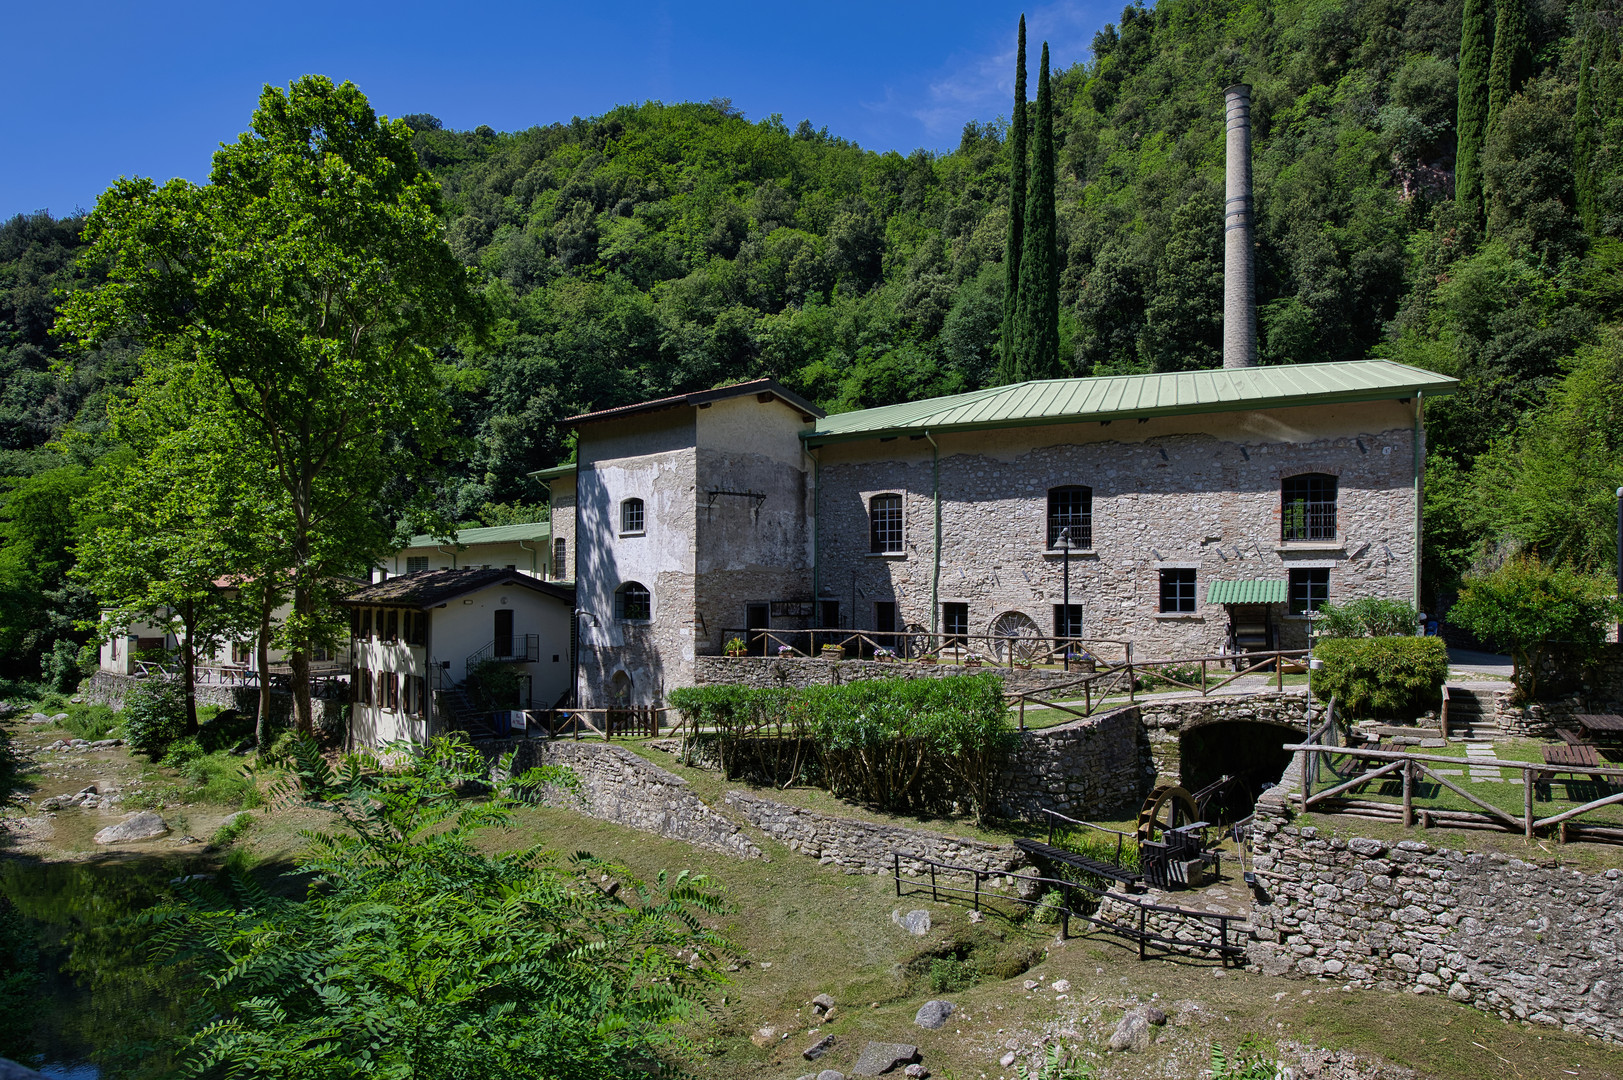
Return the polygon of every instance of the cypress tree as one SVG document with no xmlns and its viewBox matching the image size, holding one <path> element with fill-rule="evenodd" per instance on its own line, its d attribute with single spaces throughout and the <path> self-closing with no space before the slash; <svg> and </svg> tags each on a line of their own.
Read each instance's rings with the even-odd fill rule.
<svg viewBox="0 0 1623 1080">
<path fill-rule="evenodd" d="M 1480 223 L 1482 216 L 1482 196 L 1480 160 L 1488 118 L 1488 75 L 1493 53 L 1494 10 L 1492 0 L 1464 0 L 1458 76 L 1457 148 L 1455 172 L 1455 198 L 1472 222 Z"/>
<path fill-rule="evenodd" d="M 1585 229 L 1591 235 L 1618 234 L 1618 196 L 1623 193 L 1623 180 L 1619 167 L 1623 160 L 1623 60 L 1617 33 L 1602 23 L 1593 12 L 1588 12 L 1583 33 L 1574 128 L 1574 178 L 1579 213 Z"/>
<path fill-rule="evenodd" d="M 1525 0 L 1497 0 L 1497 6 L 1487 92 L 1487 131 L 1491 129 L 1500 112 L 1512 95 L 1518 91 L 1531 73 L 1532 64 L 1527 22 Z"/>
<path fill-rule="evenodd" d="M 1028 190 L 1015 323 L 1015 380 L 1059 377 L 1057 227 L 1055 205 L 1055 164 L 1048 45 L 1044 43 L 1040 68 L 1037 101 L 1037 123 L 1030 184 Z"/>
<path fill-rule="evenodd" d="M 1015 94 L 1009 141 L 1010 172 L 1007 239 L 1005 261 L 1005 289 L 1001 347 L 997 377 L 997 383 L 1005 384 L 1015 381 L 1014 330 L 1023 239 L 1027 177 L 1026 36 L 1025 20 L 1022 13 L 1019 25 Z"/>
</svg>

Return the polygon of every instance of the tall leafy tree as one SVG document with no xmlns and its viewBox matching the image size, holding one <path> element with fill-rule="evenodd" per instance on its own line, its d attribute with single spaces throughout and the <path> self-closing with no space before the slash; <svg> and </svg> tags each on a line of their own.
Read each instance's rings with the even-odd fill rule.
<svg viewBox="0 0 1623 1080">
<path fill-rule="evenodd" d="M 1496 14 L 1488 84 L 1488 102 L 1487 123 L 1490 130 L 1500 112 L 1527 79 L 1532 69 L 1531 44 L 1529 38 L 1525 0 L 1496 0 Z"/>
<path fill-rule="evenodd" d="M 1574 121 L 1574 176 L 1579 211 L 1585 229 L 1591 234 L 1623 237 L 1623 54 L 1618 13 L 1595 10 L 1601 5 L 1591 5 L 1590 9 L 1579 13 L 1581 36 L 1578 85 Z"/>
<path fill-rule="evenodd" d="M 389 547 L 392 536 L 388 499 L 421 483 L 445 441 L 448 419 L 435 351 L 484 319 L 467 270 L 458 264 L 441 233 L 439 185 L 421 169 L 405 123 L 379 119 L 357 87 L 310 75 L 283 89 L 266 86 L 248 132 L 216 153 L 208 185 L 123 178 L 102 196 L 86 227 L 93 258 L 107 265 L 106 284 L 77 294 L 65 308 L 59 326 L 84 341 L 129 331 L 147 345 L 147 374 L 157 379 L 195 362 L 217 372 L 238 438 L 255 449 L 245 462 L 268 461 L 277 487 L 277 510 L 289 520 L 285 554 L 294 611 L 285 626 L 300 730 L 312 728 L 308 661 L 344 574 L 360 574 Z"/>
<path fill-rule="evenodd" d="M 1015 324 L 1024 228 L 1027 169 L 1026 26 L 1023 13 L 1019 23 L 1014 99 L 1008 144 L 1010 171 L 1008 194 L 1008 225 L 1004 267 L 1005 279 L 1004 310 L 997 382 L 1006 384 L 1015 381 Z"/>
<path fill-rule="evenodd" d="M 1059 289 L 1052 92 L 1049 71 L 1049 48 L 1044 42 L 1039 75 L 1036 134 L 1028 193 L 1016 306 L 1014 376 L 1016 381 L 1060 376 L 1058 313 Z"/>
<path fill-rule="evenodd" d="M 1482 192 L 1480 160 L 1488 122 L 1489 94 L 1489 73 L 1492 62 L 1495 16 L 1493 0 L 1465 0 L 1462 17 L 1458 75 L 1457 147 L 1455 173 L 1455 199 L 1474 223 L 1482 218 Z"/>
</svg>

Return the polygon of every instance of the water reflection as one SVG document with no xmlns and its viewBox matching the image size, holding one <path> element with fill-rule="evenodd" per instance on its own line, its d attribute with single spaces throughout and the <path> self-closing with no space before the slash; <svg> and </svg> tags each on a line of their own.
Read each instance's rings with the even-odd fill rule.
<svg viewBox="0 0 1623 1080">
<path fill-rule="evenodd" d="M 196 859 L 147 857 L 75 863 L 54 863 L 12 858 L 0 863 L 0 892 L 13 910 L 0 924 L 14 939 L 6 949 L 17 958 L 33 954 L 36 974 L 22 994 L 6 995 L 5 1003 L 16 1005 L 0 1014 L 0 1041 L 49 1076 L 72 1080 L 143 1080 L 176 1075 L 174 1051 L 191 1022 L 177 970 L 149 963 L 145 935 L 129 918 L 162 897 L 169 881 L 177 876 L 212 869 Z"/>
</svg>

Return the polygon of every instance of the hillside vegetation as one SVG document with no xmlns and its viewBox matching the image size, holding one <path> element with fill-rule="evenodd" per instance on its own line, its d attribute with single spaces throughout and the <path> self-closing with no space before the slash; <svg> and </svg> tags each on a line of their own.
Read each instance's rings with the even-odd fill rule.
<svg viewBox="0 0 1623 1080">
<path fill-rule="evenodd" d="M 1061 287 L 1060 361 L 1073 375 L 1211 367 L 1220 364 L 1223 134 L 1221 88 L 1237 80 L 1254 85 L 1260 351 L 1265 364 L 1388 357 L 1461 377 L 1462 393 L 1429 408 L 1427 589 L 1446 592 L 1484 547 L 1523 547 L 1594 570 L 1609 566 L 1611 491 L 1623 481 L 1623 134 L 1618 0 L 1534 0 L 1509 21 L 1521 44 L 1488 80 L 1492 119 L 1475 134 L 1481 205 L 1454 201 L 1462 0 L 1170 0 L 1127 9 L 1095 38 L 1092 58 L 1053 78 Z M 807 122 L 747 118 L 723 101 L 670 105 L 647 103 L 513 133 L 445 130 L 432 116 L 409 117 L 420 160 L 444 185 L 447 235 L 458 257 L 483 269 L 496 332 L 447 356 L 445 374 L 462 436 L 439 497 L 452 519 L 492 523 L 539 511 L 545 493 L 525 475 L 569 456 L 566 415 L 739 379 L 771 375 L 833 411 L 981 387 L 994 378 L 1002 313 L 1010 163 L 1004 123 L 968 123 L 953 153 L 875 154 Z M 105 402 L 133 377 L 133 352 L 108 346 L 59 372 L 64 347 L 51 333 L 57 297 L 97 275 L 77 260 L 81 219 L 33 214 L 0 226 L 0 470 L 13 479 L 0 520 L 0 651 L 14 676 L 35 676 L 43 653 L 61 670 L 83 636 L 68 627 L 90 602 L 63 577 L 82 521 L 62 494 L 88 490 L 106 442 Z"/>
</svg>

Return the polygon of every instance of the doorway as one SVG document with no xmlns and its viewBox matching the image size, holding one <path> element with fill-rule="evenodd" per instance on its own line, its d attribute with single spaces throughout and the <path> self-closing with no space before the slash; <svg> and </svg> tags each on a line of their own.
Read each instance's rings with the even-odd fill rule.
<svg viewBox="0 0 1623 1080">
<path fill-rule="evenodd" d="M 768 652 L 767 640 L 764 632 L 770 628 L 770 605 L 765 603 L 754 603 L 746 605 L 746 626 L 750 655 L 766 656 Z"/>
<path fill-rule="evenodd" d="M 513 609 L 499 609 L 494 612 L 494 637 L 493 656 L 501 658 L 513 656 L 514 614 Z"/>
</svg>

